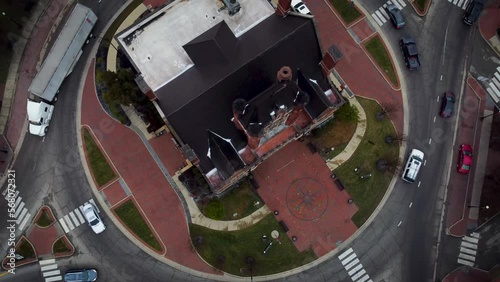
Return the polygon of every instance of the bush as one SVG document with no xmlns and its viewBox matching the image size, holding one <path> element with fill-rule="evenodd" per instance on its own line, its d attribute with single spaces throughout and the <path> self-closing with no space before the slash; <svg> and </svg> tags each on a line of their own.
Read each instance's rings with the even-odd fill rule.
<svg viewBox="0 0 500 282">
<path fill-rule="evenodd" d="M 209 203 L 205 208 L 204 210 L 204 214 L 208 217 L 215 220 L 222 220 L 224 217 L 224 207 L 220 200 L 216 199 L 212 199 Z"/>
<path fill-rule="evenodd" d="M 339 121 L 348 122 L 355 122 L 357 123 L 359 119 L 359 113 L 357 108 L 348 103 L 346 103 L 335 112 L 335 116 Z"/>
</svg>

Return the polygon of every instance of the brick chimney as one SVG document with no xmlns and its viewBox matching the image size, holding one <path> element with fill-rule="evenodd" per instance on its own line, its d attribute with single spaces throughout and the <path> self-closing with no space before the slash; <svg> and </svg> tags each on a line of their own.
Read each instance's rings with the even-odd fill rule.
<svg viewBox="0 0 500 282">
<path fill-rule="evenodd" d="M 291 7 L 291 0 L 279 0 L 278 3 L 277 7 L 275 11 L 276 14 L 280 16 L 284 16 L 287 14 Z"/>
<path fill-rule="evenodd" d="M 325 53 L 322 60 L 320 64 L 324 75 L 327 76 L 329 75 L 337 63 L 333 57 L 328 51 L 327 53 Z"/>
<path fill-rule="evenodd" d="M 283 66 L 278 72 L 277 75 L 277 80 L 278 82 L 291 81 L 292 79 L 292 72 L 291 68 L 287 66 Z"/>
<path fill-rule="evenodd" d="M 244 131 L 244 129 L 239 119 L 239 117 L 244 111 L 247 105 L 247 104 L 246 100 L 239 98 L 235 100 L 234 100 L 232 105 L 233 117 L 233 121 L 236 127 L 240 130 Z"/>
</svg>

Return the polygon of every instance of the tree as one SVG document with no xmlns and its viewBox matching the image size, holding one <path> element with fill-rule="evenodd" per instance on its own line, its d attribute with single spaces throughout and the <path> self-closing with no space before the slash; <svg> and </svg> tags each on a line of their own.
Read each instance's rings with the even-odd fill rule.
<svg viewBox="0 0 500 282">
<path fill-rule="evenodd" d="M 117 73 L 109 71 L 104 72 L 99 76 L 106 85 L 108 90 L 107 97 L 110 101 L 124 105 L 136 104 L 141 102 L 145 100 L 146 96 L 142 93 L 137 85 L 134 80 L 134 75 L 131 70 L 127 69 L 119 69 Z"/>
<path fill-rule="evenodd" d="M 401 143 L 407 140 L 407 136 L 401 133 L 398 133 L 394 135 L 388 135 L 385 137 L 385 141 L 387 144 L 391 144 L 395 141 L 399 143 Z"/>
<path fill-rule="evenodd" d="M 376 165 L 377 169 L 378 170 L 382 172 L 388 172 L 393 173 L 397 172 L 400 166 L 401 162 L 400 157 L 396 154 L 388 154 L 383 156 L 376 161 Z"/>
<path fill-rule="evenodd" d="M 376 115 L 376 119 L 380 121 L 381 120 L 383 120 L 385 116 L 386 116 L 392 112 L 394 112 L 397 110 L 397 106 L 395 104 L 389 103 L 384 103 L 386 104 L 381 104 L 381 111 L 377 112 Z"/>
</svg>

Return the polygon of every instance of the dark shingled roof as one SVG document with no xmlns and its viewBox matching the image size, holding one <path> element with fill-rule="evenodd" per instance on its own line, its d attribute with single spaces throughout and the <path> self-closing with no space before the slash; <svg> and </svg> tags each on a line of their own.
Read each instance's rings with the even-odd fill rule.
<svg viewBox="0 0 500 282">
<path fill-rule="evenodd" d="M 208 130 L 209 156 L 210 159 L 221 176 L 226 181 L 232 174 L 238 170 L 243 168 L 245 165 L 243 161 L 240 157 L 238 153 L 228 140 L 225 139 L 212 131 Z"/>
<path fill-rule="evenodd" d="M 275 83 L 278 70 L 284 66 L 289 66 L 293 72 L 293 81 L 298 78 L 298 69 L 312 79 L 316 80 L 320 87 L 325 90 L 329 89 L 328 81 L 321 71 L 319 64 L 322 58 L 321 51 L 318 42 L 313 20 L 301 17 L 289 16 L 284 18 L 277 15 L 272 15 L 239 37 L 235 52 L 231 54 L 227 53 L 229 62 L 209 65 L 195 65 L 165 85 L 156 92 L 160 106 L 180 138 L 194 150 L 200 159 L 201 169 L 206 173 L 214 167 L 211 161 L 207 158 L 208 146 L 206 129 L 209 129 L 223 137 L 230 139 L 236 150 L 242 149 L 246 144 L 246 138 L 242 131 L 238 130 L 232 121 L 232 102 L 238 98 L 250 101 Z M 307 111 L 314 116 L 323 110 L 322 99 L 304 89 L 311 96 Z M 220 30 L 222 26 L 216 25 L 215 29 Z M 214 30 L 210 30 L 206 33 L 215 34 Z"/>
</svg>

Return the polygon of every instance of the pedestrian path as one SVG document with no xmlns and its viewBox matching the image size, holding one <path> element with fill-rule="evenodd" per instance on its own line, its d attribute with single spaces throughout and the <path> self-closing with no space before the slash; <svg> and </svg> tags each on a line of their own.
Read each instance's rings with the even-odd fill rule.
<svg viewBox="0 0 500 282">
<path fill-rule="evenodd" d="M 475 232 L 473 232 L 468 236 L 464 236 L 461 243 L 460 248 L 460 252 L 457 261 L 460 264 L 468 266 L 474 266 L 475 261 L 477 252 L 478 244 L 480 236 L 480 234 Z"/>
<path fill-rule="evenodd" d="M 497 71 L 495 72 L 493 77 L 488 85 L 487 89 L 486 89 L 490 96 L 494 101 L 495 103 L 499 103 L 500 101 L 500 67 L 497 67 Z"/>
<path fill-rule="evenodd" d="M 25 204 L 22 200 L 22 197 L 19 196 L 19 190 L 14 190 L 7 188 L 2 193 L 2 194 L 8 202 L 10 197 L 15 203 L 14 213 L 9 213 L 9 217 L 16 220 L 17 232 L 22 231 L 26 225 L 29 221 L 32 215 L 25 206 Z"/>
<path fill-rule="evenodd" d="M 368 274 L 367 274 L 352 248 L 350 248 L 338 256 L 339 259 L 348 273 L 353 282 L 372 282 Z"/>
<path fill-rule="evenodd" d="M 463 9 L 464 10 L 465 10 L 467 6 L 470 1 L 471 0 L 448 0 L 448 2 L 452 3 L 452 4 L 457 6 Z"/>
<path fill-rule="evenodd" d="M 373 13 L 371 15 L 377 23 L 380 26 L 384 25 L 390 18 L 386 10 L 387 5 L 392 4 L 394 4 L 399 10 L 403 10 L 404 7 L 406 7 L 406 3 L 402 0 L 389 0 L 384 4 L 380 7 Z"/>
<path fill-rule="evenodd" d="M 64 216 L 58 219 L 59 222 L 64 230 L 65 234 L 71 231 L 82 224 L 86 222 L 86 221 L 83 214 L 83 206 L 89 203 L 91 203 L 97 210 L 99 214 L 101 212 L 100 211 L 93 199 L 90 199 L 89 201 L 80 206 Z"/>
<path fill-rule="evenodd" d="M 62 281 L 62 278 L 60 270 L 58 269 L 58 265 L 56 264 L 55 259 L 49 259 L 47 260 L 41 260 L 40 259 L 39 264 L 41 267 L 41 271 L 43 276 L 45 280 L 43 281 L 47 282 Z"/>
</svg>

